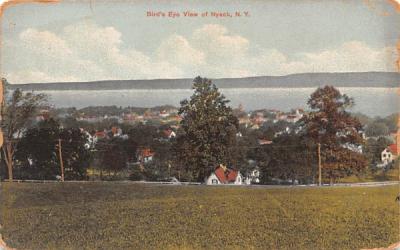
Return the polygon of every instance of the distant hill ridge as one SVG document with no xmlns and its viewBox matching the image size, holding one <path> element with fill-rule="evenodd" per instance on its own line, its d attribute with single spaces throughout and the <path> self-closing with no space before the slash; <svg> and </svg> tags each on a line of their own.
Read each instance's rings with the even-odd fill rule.
<svg viewBox="0 0 400 250">
<path fill-rule="evenodd" d="M 338 87 L 400 87 L 400 73 L 392 72 L 350 72 L 346 73 L 308 73 L 294 74 L 282 76 L 264 76 L 237 78 L 229 78 L 211 79 L 219 88 L 276 88 L 280 87 L 284 88 L 299 87 L 315 87 L 327 85 L 332 85 Z M 7 88 L 14 89 L 19 88 L 23 90 L 109 90 L 134 89 L 189 89 L 192 85 L 193 78 L 188 78 L 184 79 L 164 79 L 142 80 L 110 80 L 86 82 L 67 82 L 45 83 L 11 84 Z"/>
</svg>

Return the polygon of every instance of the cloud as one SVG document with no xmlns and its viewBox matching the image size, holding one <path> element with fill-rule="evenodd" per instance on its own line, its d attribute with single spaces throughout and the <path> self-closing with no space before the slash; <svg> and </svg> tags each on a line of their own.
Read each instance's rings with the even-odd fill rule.
<svg viewBox="0 0 400 250">
<path fill-rule="evenodd" d="M 68 56 L 72 54 L 71 50 L 68 46 L 65 41 L 56 35 L 48 31 L 37 31 L 39 30 L 29 28 L 25 30 L 19 34 L 19 39 L 24 50 L 30 51 L 34 53 L 41 53 L 46 52 L 47 55 L 56 58 Z"/>
<path fill-rule="evenodd" d="M 156 57 L 158 61 L 165 62 L 170 62 L 171 65 L 174 65 L 180 69 L 181 69 L 181 75 L 183 75 L 183 72 L 193 72 L 192 74 L 197 73 L 198 68 L 205 64 L 205 54 L 201 51 L 196 49 L 191 45 L 187 39 L 182 36 L 174 34 L 162 41 L 156 52 Z"/>
<path fill-rule="evenodd" d="M 125 45 L 123 39 L 123 34 L 113 27 L 109 26 L 100 26 L 90 21 L 85 21 L 66 26 L 58 33 L 30 28 L 23 31 L 12 41 L 5 41 L 3 51 L 3 75 L 12 83 L 71 81 L 84 81 L 114 79 L 136 79 L 193 77 L 199 75 L 215 78 L 224 77 L 240 77 L 262 75 L 280 75 L 305 72 L 394 71 L 397 54 L 394 47 L 374 48 L 360 41 L 349 41 L 337 47 L 310 53 L 299 52 L 292 55 L 288 55 L 274 48 L 264 48 L 259 44 L 252 43 L 247 38 L 229 31 L 226 27 L 216 24 L 209 24 L 201 26 L 186 37 L 179 34 L 172 34 L 162 40 L 154 52 L 138 51 L 133 44 Z"/>
<path fill-rule="evenodd" d="M 263 72 L 270 72 L 271 75 L 279 75 L 291 73 L 314 72 L 356 72 L 379 71 L 396 71 L 394 62 L 397 55 L 395 47 L 373 48 L 362 42 L 358 41 L 350 41 L 344 43 L 338 47 L 312 53 L 299 53 L 291 57 L 296 59 L 289 59 L 290 57 L 276 50 L 266 50 L 260 53 L 259 58 L 254 58 L 253 65 L 255 75 L 263 74 Z"/>
<path fill-rule="evenodd" d="M 229 34 L 228 30 L 224 26 L 215 24 L 208 24 L 194 31 L 192 36 L 192 40 L 197 48 L 201 48 L 207 51 L 207 55 L 212 56 L 219 56 L 219 55 L 223 57 L 228 56 L 235 56 L 238 54 L 231 54 L 231 52 L 235 52 L 240 55 L 247 52 L 249 45 L 249 41 L 245 38 L 241 36 Z"/>
<path fill-rule="evenodd" d="M 387 47 L 380 49 L 371 48 L 365 43 L 358 41 L 351 41 L 343 44 L 339 47 L 331 50 L 327 50 L 317 53 L 310 53 L 304 54 L 303 61 L 305 62 L 316 71 L 336 71 L 343 72 L 351 70 L 352 71 L 378 71 L 395 70 L 394 65 L 395 49 L 394 47 Z"/>
<path fill-rule="evenodd" d="M 134 48 L 122 49 L 122 34 L 113 27 L 101 27 L 92 22 L 81 22 L 74 25 L 67 26 L 58 34 L 47 31 L 42 31 L 35 29 L 28 29 L 21 32 L 16 41 L 7 41 L 4 45 L 5 54 L 2 58 L 3 62 L 7 62 L 3 68 L 3 75 L 12 83 L 48 82 L 61 81 L 87 81 L 111 79 L 138 79 L 155 78 L 159 76 L 171 78 L 184 75 L 182 71 L 175 65 L 167 61 L 155 60 Z"/>
</svg>

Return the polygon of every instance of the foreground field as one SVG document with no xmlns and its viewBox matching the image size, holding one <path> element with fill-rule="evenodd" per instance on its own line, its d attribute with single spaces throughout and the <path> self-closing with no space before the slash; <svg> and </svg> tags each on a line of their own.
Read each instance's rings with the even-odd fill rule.
<svg viewBox="0 0 400 250">
<path fill-rule="evenodd" d="M 238 187 L 174 186 L 154 186 L 139 184 L 111 183 L 53 183 L 49 184 L 1 183 L 1 223 L 3 227 L 1 232 L 8 245 L 21 249 L 140 249 L 157 248 L 168 249 L 183 248 L 187 249 L 208 248 L 222 249 L 231 248 L 292 249 L 355 249 L 386 246 L 399 240 L 399 205 L 394 201 L 398 191 L 398 186 L 380 187 L 294 188 L 281 188 L 273 189 Z"/>
<path fill-rule="evenodd" d="M 341 183 L 351 183 L 368 182 L 372 182 L 393 181 L 399 181 L 399 176 L 400 176 L 399 172 L 399 168 L 393 168 L 395 169 L 391 169 L 388 171 L 378 170 L 377 172 L 373 173 L 368 173 L 362 176 L 351 176 L 343 178 L 338 181 Z M 326 183 L 328 182 L 327 180 Z"/>
</svg>

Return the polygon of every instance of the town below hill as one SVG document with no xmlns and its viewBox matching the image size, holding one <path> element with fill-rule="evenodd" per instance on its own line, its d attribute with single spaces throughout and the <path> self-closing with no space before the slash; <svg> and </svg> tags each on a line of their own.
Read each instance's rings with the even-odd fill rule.
<svg viewBox="0 0 400 250">
<path fill-rule="evenodd" d="M 177 107 L 166 105 L 151 108 L 137 107 L 95 106 L 80 109 L 72 108 L 58 108 L 41 110 L 34 120 L 38 122 L 47 121 L 51 117 L 57 119 L 64 128 L 80 128 L 88 135 L 87 147 L 95 149 L 98 142 L 109 142 L 117 139 L 128 140 L 133 136 L 143 138 L 138 141 L 146 142 L 130 154 L 135 158 L 134 164 L 151 163 L 155 157 L 168 158 L 163 147 L 173 141 L 179 132 L 182 118 Z M 287 136 L 295 138 L 299 128 L 299 122 L 308 112 L 299 108 L 286 112 L 273 109 L 263 109 L 246 112 L 242 105 L 233 109 L 233 114 L 238 118 L 239 126 L 237 136 L 248 143 L 247 147 L 261 147 L 267 145 L 275 145 L 274 141 L 278 140 L 282 136 Z M 360 153 L 367 154 L 371 161 L 371 169 L 375 169 L 373 175 L 379 173 L 387 175 L 385 170 L 391 168 L 398 154 L 396 142 L 397 138 L 397 115 L 395 114 L 385 117 L 371 117 L 358 113 L 351 114 L 360 121 L 363 127 L 363 137 L 367 143 L 363 148 L 357 149 Z M 162 142 L 155 147 L 153 141 Z"/>
<path fill-rule="evenodd" d="M 12 93 L 12 100 L 27 100 L 19 107 L 19 101 L 8 102 L 4 121 L 16 120 L 15 109 L 25 116 L 26 107 L 39 100 L 31 113 L 17 132 L 8 133 L 7 144 L 16 146 L 13 166 L 11 156 L 7 168 L 0 169 L 0 178 L 20 179 L 103 180 L 128 180 L 164 181 L 172 178 L 181 181 L 205 182 L 209 184 L 309 184 L 319 182 L 333 184 L 348 176 L 367 178 L 381 172 L 384 180 L 398 162 L 398 115 L 394 114 L 384 117 L 371 117 L 358 113 L 349 113 L 345 109 L 353 104 L 352 99 L 331 86 L 320 88 L 310 95 L 308 111 L 298 107 L 287 111 L 266 108 L 249 110 L 240 104 L 235 107 L 225 106 L 229 102 L 208 79 L 197 77 L 194 84 L 195 91 L 190 100 L 182 101 L 180 107 L 168 105 L 152 107 L 92 106 L 81 108 L 55 108 L 45 101 L 45 95 L 28 93 L 24 94 L 18 89 Z M 204 165 L 198 166 L 202 159 L 208 159 Z M 319 175 L 316 169 L 322 169 L 322 161 L 324 170 Z M 11 130 L 15 123 L 9 122 Z"/>
</svg>

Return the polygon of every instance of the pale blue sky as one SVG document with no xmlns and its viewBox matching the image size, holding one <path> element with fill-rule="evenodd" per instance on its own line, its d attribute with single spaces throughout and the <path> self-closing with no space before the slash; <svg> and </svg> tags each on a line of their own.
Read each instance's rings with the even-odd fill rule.
<svg viewBox="0 0 400 250">
<path fill-rule="evenodd" d="M 211 77 L 234 77 L 260 75 L 280 75 L 303 72 L 384 71 L 394 71 L 395 47 L 400 31 L 400 16 L 387 1 L 374 1 L 367 5 L 367 1 L 358 0 L 344 1 L 313 1 L 309 0 L 289 1 L 121 1 L 110 3 L 105 1 L 79 2 L 65 1 L 53 4 L 22 4 L 10 7 L 5 12 L 2 19 L 2 34 L 1 73 L 12 83 L 97 80 L 106 79 L 138 79 L 192 77 L 199 74 Z M 146 17 L 146 11 L 174 11 L 182 13 L 187 10 L 199 12 L 212 11 L 248 11 L 251 17 L 229 18 L 190 18 L 186 17 L 170 18 Z"/>
</svg>

